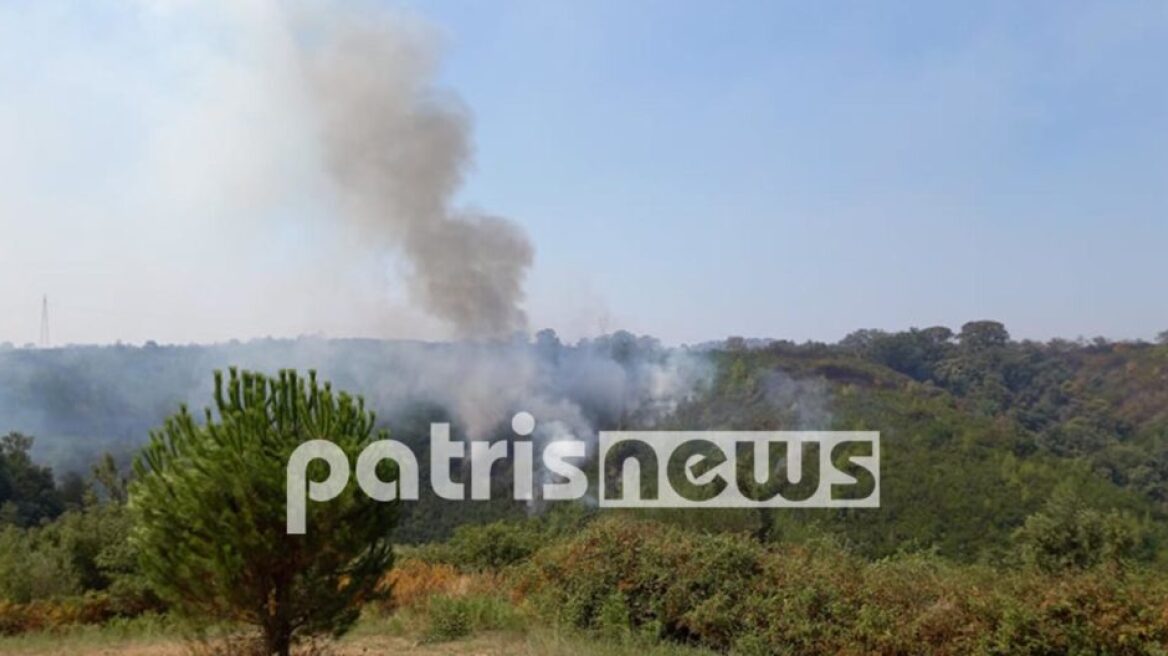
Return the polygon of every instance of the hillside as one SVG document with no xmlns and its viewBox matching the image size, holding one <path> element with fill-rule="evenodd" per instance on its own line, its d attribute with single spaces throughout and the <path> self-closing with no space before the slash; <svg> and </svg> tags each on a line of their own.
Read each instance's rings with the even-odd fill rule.
<svg viewBox="0 0 1168 656">
<path fill-rule="evenodd" d="M 0 351 L 0 427 L 36 436 L 33 457 L 59 471 L 85 471 L 107 450 L 125 462 L 150 431 L 182 404 L 205 405 L 211 370 L 234 364 L 265 370 L 290 367 L 318 369 L 339 387 L 364 395 L 396 438 L 415 444 L 424 453 L 429 421 L 450 420 L 461 435 L 506 437 L 501 425 L 515 408 L 544 409 L 540 421 L 563 420 L 587 438 L 595 429 L 654 426 L 683 429 L 856 429 L 881 431 L 884 442 L 883 507 L 878 511 L 828 511 L 659 513 L 665 520 L 779 537 L 830 533 L 871 557 L 924 547 L 964 560 L 1002 557 L 1012 533 L 1060 487 L 1070 487 L 1092 507 L 1121 512 L 1140 525 L 1141 553 L 1150 558 L 1159 551 L 1168 486 L 1168 345 L 1012 341 L 1001 324 L 973 321 L 956 334 L 943 327 L 897 333 L 860 331 L 833 345 L 731 339 L 708 350 L 666 349 L 650 339 L 621 334 L 567 346 L 545 331 L 535 341 L 491 344 L 432 344 L 366 341 L 276 340 L 205 347 L 98 347 Z M 519 503 L 455 504 L 426 499 L 404 510 L 408 519 L 398 535 L 409 542 L 443 537 L 460 523 L 526 515 L 530 509 Z M 513 383 L 495 386 L 491 375 Z"/>
<path fill-rule="evenodd" d="M 588 442 L 605 429 L 860 430 L 881 432 L 881 507 L 864 509 L 597 510 L 591 503 L 510 502 L 511 470 L 494 468 L 491 501 L 445 501 L 429 493 L 428 468 L 421 469 L 423 496 L 364 529 L 375 543 L 396 545 L 398 564 L 371 572 L 391 596 L 365 605 L 363 625 L 379 627 L 335 646 L 338 650 L 392 647 L 427 653 L 504 650 L 691 653 L 689 647 L 735 653 L 833 653 L 851 650 L 885 653 L 1145 653 L 1168 644 L 1161 569 L 1168 558 L 1167 344 L 1016 342 L 995 322 L 972 322 L 957 333 L 941 328 L 890 333 L 863 330 L 833 345 L 734 339 L 704 348 L 666 348 L 650 338 L 621 333 L 567 346 L 549 332 L 508 342 L 433 344 L 365 341 L 289 340 L 202 347 L 120 347 L 0 351 L 0 418 L 14 431 L 0 439 L 0 634 L 22 634 L 0 646 L 48 654 L 72 634 L 78 650 L 141 646 L 142 654 L 177 649 L 185 633 L 169 624 L 161 633 L 118 638 L 116 629 L 169 621 L 171 609 L 141 555 L 144 521 L 126 501 L 144 490 L 124 466 L 153 429 L 183 404 L 208 405 L 211 370 L 235 363 L 262 370 L 317 369 L 339 389 L 364 396 L 375 413 L 366 426 L 387 429 L 426 462 L 430 422 L 449 421 L 456 439 L 511 440 L 511 414 L 524 409 L 537 417 L 536 441 L 571 434 Z M 230 509 L 251 498 L 265 505 L 268 521 L 283 527 L 284 461 L 244 439 L 213 480 L 235 477 L 236 488 L 201 488 L 186 507 Z M 288 539 L 279 529 L 251 533 L 250 540 Z M 195 440 L 216 434 L 179 422 Z M 181 451 L 154 443 L 152 458 Z M 244 491 L 252 484 L 267 485 L 261 495 Z M 164 519 L 176 508 L 166 496 Z"/>
</svg>

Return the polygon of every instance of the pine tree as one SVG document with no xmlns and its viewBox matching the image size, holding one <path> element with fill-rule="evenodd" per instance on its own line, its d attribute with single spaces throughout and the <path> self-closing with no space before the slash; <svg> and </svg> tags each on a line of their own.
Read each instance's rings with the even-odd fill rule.
<svg viewBox="0 0 1168 656">
<path fill-rule="evenodd" d="M 258 626 L 267 654 L 289 655 L 292 645 L 304 637 L 343 634 L 357 618 L 362 603 L 383 594 L 379 583 L 393 561 L 389 533 L 395 519 L 396 505 L 368 499 L 352 480 L 341 495 L 326 503 L 309 503 L 307 534 L 286 534 L 286 465 L 292 450 L 307 440 L 326 439 L 336 443 L 353 463 L 362 448 L 385 433 L 374 436 L 374 415 L 364 410 L 363 401 L 317 383 L 314 372 L 307 381 L 288 370 L 273 378 L 232 369 L 225 385 L 221 372 L 216 372 L 214 404 L 218 415 L 207 409 L 205 422 L 198 424 L 185 407 L 156 432 L 135 463 L 137 478 L 131 487 L 130 506 L 137 522 L 133 538 L 145 576 L 169 604 L 186 614 Z M 314 461 L 308 471 L 310 480 L 323 480 L 328 465 Z"/>
</svg>

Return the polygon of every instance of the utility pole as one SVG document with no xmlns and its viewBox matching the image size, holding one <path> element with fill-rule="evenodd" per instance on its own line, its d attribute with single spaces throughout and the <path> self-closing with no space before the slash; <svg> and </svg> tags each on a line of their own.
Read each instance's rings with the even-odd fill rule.
<svg viewBox="0 0 1168 656">
<path fill-rule="evenodd" d="M 42 301 L 42 310 L 40 332 L 40 340 L 39 344 L 41 348 L 50 348 L 49 312 L 47 294 L 44 294 Z"/>
</svg>

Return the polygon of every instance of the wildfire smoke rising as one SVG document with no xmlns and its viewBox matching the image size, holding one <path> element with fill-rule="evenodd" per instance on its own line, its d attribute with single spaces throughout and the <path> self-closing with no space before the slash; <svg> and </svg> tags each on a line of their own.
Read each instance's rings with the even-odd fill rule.
<svg viewBox="0 0 1168 656">
<path fill-rule="evenodd" d="M 46 292 L 53 304 L 55 342 L 200 342 L 312 334 L 346 337 L 446 339 L 506 337 L 525 328 L 524 285 L 535 251 L 522 228 L 505 218 L 461 207 L 454 199 L 472 162 L 470 113 L 454 93 L 438 85 L 439 33 L 412 16 L 364 2 L 245 0 L 133 0 L 92 9 L 104 18 L 93 21 L 86 4 L 26 3 L 0 7 L 0 77 L 9 93 L 0 113 L 1 224 L 9 238 L 0 241 L 0 305 L 10 317 Z M 0 342 L 23 340 L 13 319 Z"/>
<path fill-rule="evenodd" d="M 78 212 L 100 206 L 107 223 L 95 222 L 86 247 L 102 256 L 93 266 L 100 276 L 75 275 L 61 285 L 96 290 L 90 303 L 100 308 L 130 296 L 154 313 L 127 308 L 122 326 L 133 326 L 137 340 L 220 342 L 216 347 L 80 347 L 46 351 L 0 350 L 0 411 L 12 429 L 34 434 L 47 460 L 83 470 L 87 464 L 74 446 L 81 441 L 125 454 L 183 402 L 199 409 L 208 403 L 211 371 L 234 365 L 270 373 L 282 368 L 315 369 L 342 389 L 365 396 L 391 426 L 396 414 L 429 402 L 445 408 L 470 439 L 486 438 L 520 409 L 538 417 L 537 440 L 572 434 L 583 439 L 630 417 L 649 426 L 710 379 L 712 368 L 702 355 L 637 340 L 626 334 L 568 346 L 546 333 L 534 340 L 511 336 L 524 330 L 523 286 L 534 252 L 523 230 L 507 219 L 458 208 L 452 200 L 470 163 L 469 117 L 460 101 L 435 85 L 436 40 L 425 26 L 363 3 L 141 2 L 131 29 L 158 33 L 151 45 L 179 102 L 162 102 L 151 85 L 126 78 L 141 67 L 111 60 L 104 83 L 116 94 L 141 93 L 141 123 L 131 125 L 145 150 L 136 165 L 109 180 L 111 205 L 82 193 L 65 195 Z M 406 322 L 384 308 L 394 303 L 371 271 L 378 266 L 399 274 L 413 306 L 449 328 L 447 334 L 397 329 Z M 449 343 L 306 339 L 229 343 L 257 335 L 321 331 L 338 335 L 461 338 Z M 46 234 L 70 222 L 67 211 L 29 212 L 47 217 Z"/>
<path fill-rule="evenodd" d="M 451 323 L 461 337 L 501 337 L 525 327 L 526 319 L 521 307 L 524 276 L 532 260 L 532 247 L 522 229 L 505 218 L 450 207 L 470 157 L 468 114 L 456 100 L 430 86 L 433 64 L 430 49 L 417 37 L 400 29 L 390 17 L 369 11 L 311 22 L 307 38 L 298 39 L 308 97 L 321 122 L 321 137 L 329 170 L 342 192 L 344 219 L 356 225 L 374 247 L 399 247 L 409 261 L 411 291 L 427 311 Z"/>
</svg>

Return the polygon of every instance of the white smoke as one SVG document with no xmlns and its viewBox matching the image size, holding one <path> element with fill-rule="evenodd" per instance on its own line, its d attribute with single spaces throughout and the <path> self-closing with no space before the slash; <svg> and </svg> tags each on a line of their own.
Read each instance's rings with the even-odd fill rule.
<svg viewBox="0 0 1168 656">
<path fill-rule="evenodd" d="M 830 387 L 826 379 L 821 377 L 817 378 L 796 379 L 780 369 L 766 373 L 761 384 L 768 403 L 793 421 L 793 425 L 788 427 L 789 430 L 804 430 L 811 431 L 830 430 L 833 422 L 833 415 L 830 409 Z"/>
<path fill-rule="evenodd" d="M 597 428 L 619 429 L 617 422 L 630 422 L 636 426 L 652 426 L 712 384 L 714 368 L 707 356 L 683 349 L 665 348 L 650 338 L 638 338 L 622 332 L 572 345 L 562 345 L 551 331 L 543 331 L 533 343 L 523 339 L 493 343 L 461 342 L 431 345 L 397 345 L 376 366 L 340 371 L 329 349 L 303 360 L 301 366 L 319 366 L 323 373 L 336 372 L 352 378 L 352 385 L 376 407 L 386 409 L 390 414 L 418 403 L 435 403 L 449 410 L 471 440 L 489 438 L 518 411 L 530 412 L 537 420 L 536 437 L 568 432 L 580 439 L 594 439 Z"/>
<path fill-rule="evenodd" d="M 548 330 L 530 341 L 430 343 L 398 341 L 299 339 L 184 347 L 79 347 L 49 350 L 0 349 L 0 415 L 7 422 L 0 431 L 18 430 L 37 436 L 40 454 L 53 464 L 84 470 L 104 449 L 124 454 L 136 449 L 182 403 L 197 411 L 211 403 L 212 372 L 233 366 L 270 374 L 286 368 L 315 371 L 337 389 L 364 397 L 383 425 L 401 439 L 428 441 L 428 434 L 402 435 L 399 430 L 420 430 L 411 417 L 420 412 L 426 423 L 447 416 L 468 439 L 507 437 L 512 416 L 523 410 L 536 417 L 535 439 L 542 443 L 567 437 L 592 442 L 598 430 L 650 428 L 713 384 L 715 364 L 705 353 L 660 346 L 655 340 L 619 333 L 569 345 L 563 344 Z"/>
</svg>

